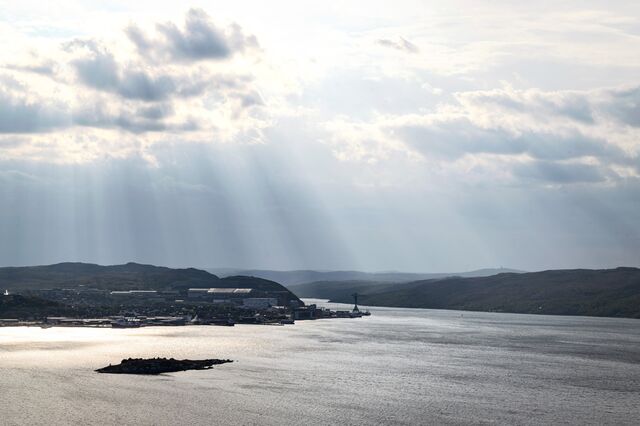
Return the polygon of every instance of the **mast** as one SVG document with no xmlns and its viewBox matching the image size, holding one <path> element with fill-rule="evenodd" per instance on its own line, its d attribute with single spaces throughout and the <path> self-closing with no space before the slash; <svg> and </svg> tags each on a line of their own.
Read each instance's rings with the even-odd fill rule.
<svg viewBox="0 0 640 426">
<path fill-rule="evenodd" d="M 351 295 L 354 297 L 354 307 L 352 311 L 355 312 L 359 312 L 359 309 L 357 304 L 358 302 L 358 294 L 357 292 Z"/>
</svg>

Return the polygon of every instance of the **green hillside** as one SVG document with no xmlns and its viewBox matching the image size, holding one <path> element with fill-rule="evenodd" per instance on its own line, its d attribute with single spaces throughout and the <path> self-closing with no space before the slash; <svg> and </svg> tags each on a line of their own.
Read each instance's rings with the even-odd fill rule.
<svg viewBox="0 0 640 426">
<path fill-rule="evenodd" d="M 296 296 L 277 282 L 255 277 L 239 276 L 228 277 L 221 279 L 217 276 L 206 271 L 192 268 L 178 269 L 133 263 L 107 266 L 81 263 L 61 263 L 53 265 L 25 267 L 6 267 L 0 268 L 0 290 L 6 289 L 13 293 L 25 292 L 31 290 L 84 287 L 111 290 L 172 290 L 185 291 L 189 288 L 201 288 L 220 287 L 229 288 L 238 287 L 251 288 L 263 291 L 289 292 L 289 300 L 297 300 Z"/>
<path fill-rule="evenodd" d="M 359 292 L 362 305 L 502 312 L 623 317 L 640 318 L 640 268 L 618 268 L 606 270 L 554 270 L 521 274 L 507 273 L 486 277 L 465 278 L 457 277 L 397 284 L 386 284 L 361 282 L 315 283 L 292 287 L 299 296 L 325 298 L 337 302 L 352 302 L 352 292 Z"/>
</svg>

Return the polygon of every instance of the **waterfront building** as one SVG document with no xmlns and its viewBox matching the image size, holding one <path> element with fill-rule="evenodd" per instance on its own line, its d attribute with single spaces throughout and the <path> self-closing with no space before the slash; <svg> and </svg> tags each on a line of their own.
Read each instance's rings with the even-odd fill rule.
<svg viewBox="0 0 640 426">
<path fill-rule="evenodd" d="M 242 299 L 251 295 L 254 290 L 249 288 L 190 288 L 188 291 L 188 299 L 195 300 L 221 303 L 227 301 Z"/>
<path fill-rule="evenodd" d="M 243 298 L 242 303 L 243 307 L 254 309 L 266 309 L 277 305 L 277 298 Z"/>
</svg>

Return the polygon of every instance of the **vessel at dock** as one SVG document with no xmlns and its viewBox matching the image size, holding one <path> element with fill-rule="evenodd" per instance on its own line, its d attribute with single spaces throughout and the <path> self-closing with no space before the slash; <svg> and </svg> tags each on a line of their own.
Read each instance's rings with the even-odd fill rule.
<svg viewBox="0 0 640 426">
<path fill-rule="evenodd" d="M 136 318 L 120 318 L 111 322 L 111 327 L 114 328 L 138 328 L 142 326 L 142 323 L 140 319 Z"/>
</svg>

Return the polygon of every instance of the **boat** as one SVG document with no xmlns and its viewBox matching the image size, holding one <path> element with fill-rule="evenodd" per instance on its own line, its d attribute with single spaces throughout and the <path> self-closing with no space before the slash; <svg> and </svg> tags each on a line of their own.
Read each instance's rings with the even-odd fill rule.
<svg viewBox="0 0 640 426">
<path fill-rule="evenodd" d="M 118 319 L 111 322 L 111 327 L 114 328 L 138 328 L 142 326 L 142 322 L 139 319 L 135 318 L 120 318 L 122 319 Z"/>
<path fill-rule="evenodd" d="M 208 326 L 209 325 L 224 326 L 233 326 L 235 325 L 235 321 L 233 319 L 229 318 L 225 318 L 221 319 L 212 319 L 207 321 Z"/>
<path fill-rule="evenodd" d="M 360 318 L 363 316 L 370 316 L 371 314 L 368 310 L 364 311 L 365 312 L 359 310 L 358 303 L 358 293 L 351 294 L 354 298 L 354 306 L 351 312 L 349 312 L 349 317 L 352 318 Z"/>
</svg>

